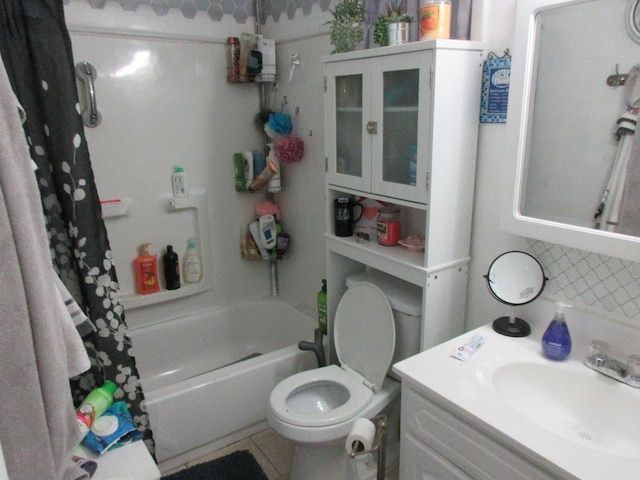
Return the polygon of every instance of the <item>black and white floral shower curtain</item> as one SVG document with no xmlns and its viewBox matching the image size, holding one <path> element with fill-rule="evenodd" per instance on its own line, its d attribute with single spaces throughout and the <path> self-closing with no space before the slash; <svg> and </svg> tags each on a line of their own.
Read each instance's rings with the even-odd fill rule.
<svg viewBox="0 0 640 480">
<path fill-rule="evenodd" d="M 136 423 L 143 432 L 146 444 L 152 453 L 154 449 L 152 436 L 144 406 L 144 397 L 127 332 L 123 307 L 119 299 L 117 280 L 85 138 L 76 88 L 71 43 L 65 23 L 62 0 L 0 0 L 0 52 L 13 88 L 27 115 L 24 127 L 31 155 L 38 167 L 36 173 L 49 236 L 52 260 L 57 273 L 89 318 L 89 322 L 79 328 L 91 359 L 92 369 L 71 381 L 74 400 L 77 404 L 94 388 L 109 380 L 119 385 L 115 400 L 125 400 Z"/>
</svg>

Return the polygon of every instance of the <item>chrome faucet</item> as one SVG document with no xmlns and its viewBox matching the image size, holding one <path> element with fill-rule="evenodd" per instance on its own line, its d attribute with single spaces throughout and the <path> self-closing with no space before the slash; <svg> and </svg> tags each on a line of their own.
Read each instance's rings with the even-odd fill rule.
<svg viewBox="0 0 640 480">
<path fill-rule="evenodd" d="M 632 355 L 628 357 L 626 362 L 614 358 L 609 355 L 609 346 L 606 342 L 599 340 L 593 340 L 587 358 L 583 361 L 584 365 L 593 370 L 635 388 L 640 388 L 640 355 Z"/>
</svg>

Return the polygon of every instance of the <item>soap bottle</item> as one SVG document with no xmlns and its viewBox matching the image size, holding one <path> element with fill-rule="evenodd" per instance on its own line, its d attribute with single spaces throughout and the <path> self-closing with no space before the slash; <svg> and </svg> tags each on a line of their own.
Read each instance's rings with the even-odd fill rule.
<svg viewBox="0 0 640 480">
<path fill-rule="evenodd" d="M 113 402 L 113 397 L 117 389 L 117 385 L 111 381 L 107 381 L 101 386 L 91 391 L 81 404 L 76 411 L 76 419 L 83 437 L 87 434 L 97 419 L 110 407 Z"/>
<path fill-rule="evenodd" d="M 167 290 L 174 290 L 180 288 L 180 279 L 179 258 L 177 253 L 173 249 L 172 245 L 167 245 L 166 252 L 163 256 L 163 262 L 165 282 L 165 286 Z"/>
<path fill-rule="evenodd" d="M 134 260 L 134 264 L 136 276 L 136 290 L 138 294 L 151 294 L 159 291 L 159 286 L 157 270 L 157 259 L 155 255 L 150 255 L 148 249 L 150 243 L 145 243 L 140 246 L 140 254 Z"/>
<path fill-rule="evenodd" d="M 322 279 L 322 286 L 321 290 L 317 293 L 317 303 L 318 317 L 319 327 L 323 334 L 327 335 L 327 283 L 326 279 Z"/>
<path fill-rule="evenodd" d="M 553 360 L 563 360 L 567 358 L 571 351 L 571 339 L 565 318 L 564 309 L 572 306 L 561 302 L 556 302 L 556 308 L 554 317 L 542 337 L 542 349 L 545 356 Z"/>
<path fill-rule="evenodd" d="M 187 249 L 183 258 L 183 275 L 185 283 L 192 284 L 199 282 L 202 277 L 202 269 L 200 257 L 195 238 L 189 238 L 187 245 Z"/>
<path fill-rule="evenodd" d="M 182 167 L 176 166 L 173 174 L 172 175 L 172 188 L 173 196 L 177 198 L 183 198 L 188 196 L 188 192 L 187 175 Z"/>
</svg>

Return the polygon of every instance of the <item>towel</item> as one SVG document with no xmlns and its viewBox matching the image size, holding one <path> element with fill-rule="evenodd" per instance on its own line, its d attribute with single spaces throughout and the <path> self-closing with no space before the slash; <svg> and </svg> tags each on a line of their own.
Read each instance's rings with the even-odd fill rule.
<svg viewBox="0 0 640 480">
<path fill-rule="evenodd" d="M 56 479 L 86 479 L 89 475 L 71 461 L 72 451 L 80 440 L 68 379 L 82 367 L 83 360 L 77 358 L 77 331 L 64 305 L 53 280 L 50 253 L 40 198 L 21 121 L 22 110 L 10 86 L 4 66 L 0 58 L 0 265 L 0 359 L 0 403 L 2 410 L 0 417 L 0 437 L 9 478 L 23 480 Z"/>
</svg>

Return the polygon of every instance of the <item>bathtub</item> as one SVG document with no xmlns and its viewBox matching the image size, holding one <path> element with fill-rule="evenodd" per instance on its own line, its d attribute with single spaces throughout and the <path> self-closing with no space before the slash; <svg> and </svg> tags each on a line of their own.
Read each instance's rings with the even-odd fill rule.
<svg viewBox="0 0 640 480">
<path fill-rule="evenodd" d="M 129 331 L 132 341 L 156 444 L 156 455 L 163 471 L 227 445 L 265 428 L 270 393 L 275 385 L 288 376 L 317 366 L 314 353 L 301 351 L 296 347 L 299 340 L 313 340 L 314 320 L 282 299 L 275 297 L 241 304 L 222 309 L 202 312 Z"/>
</svg>

